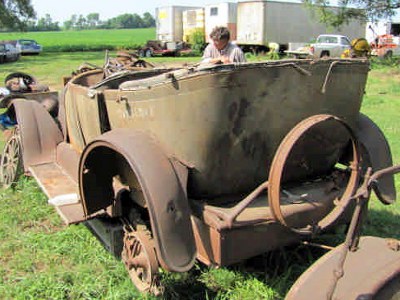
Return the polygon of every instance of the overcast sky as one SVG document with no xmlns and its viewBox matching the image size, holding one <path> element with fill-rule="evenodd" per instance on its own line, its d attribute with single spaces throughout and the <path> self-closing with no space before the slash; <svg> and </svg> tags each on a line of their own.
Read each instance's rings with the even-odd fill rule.
<svg viewBox="0 0 400 300">
<path fill-rule="evenodd" d="M 238 2 L 234 0 L 231 1 L 215 0 L 137 0 L 64 0 L 52 1 L 48 0 L 30 0 L 37 14 L 38 18 L 43 17 L 48 13 L 52 17 L 53 21 L 59 21 L 61 26 L 64 21 L 69 19 L 73 14 L 86 16 L 90 13 L 99 13 L 102 21 L 126 13 L 137 13 L 141 15 L 146 12 L 150 13 L 154 16 L 156 7 L 175 5 L 196 6 L 202 7 L 208 4 L 213 4 L 225 2 Z"/>
</svg>

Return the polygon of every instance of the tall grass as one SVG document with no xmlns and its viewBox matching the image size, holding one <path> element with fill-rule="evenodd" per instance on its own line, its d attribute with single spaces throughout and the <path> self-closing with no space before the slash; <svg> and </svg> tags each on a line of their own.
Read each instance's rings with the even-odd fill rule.
<svg viewBox="0 0 400 300">
<path fill-rule="evenodd" d="M 83 51 L 96 51 L 108 49 L 110 50 L 127 49 L 133 49 L 142 45 L 144 45 L 147 40 L 155 39 L 155 28 L 144 28 L 142 29 L 96 30 L 66 31 L 44 32 L 28 32 L 0 33 L 0 40 L 13 40 L 23 38 L 33 39 L 43 46 L 43 52 L 60 52 Z"/>
<path fill-rule="evenodd" d="M 76 225 L 65 227 L 53 208 L 46 203 L 46 199 L 33 180 L 22 179 L 14 190 L 0 190 L 0 299 L 150 299 L 154 297 L 140 295 L 132 285 L 122 263 L 105 251 L 84 225 Z M 166 287 L 164 299 L 281 299 L 298 276 L 317 258 L 322 254 L 322 250 L 299 246 L 295 246 L 272 252 L 227 268 L 213 269 L 197 264 L 190 272 L 179 274 L 163 272 L 162 280 Z M 370 72 L 363 104 L 362 111 L 376 122 L 388 138 L 395 163 L 400 163 L 400 149 L 398 113 L 400 109 L 400 69 L 397 65 L 389 67 L 375 64 Z M 104 59 L 103 53 L 99 52 L 48 54 L 33 57 L 24 57 L 19 62 L 1 65 L 0 74 L 0 82 L 11 71 L 24 71 L 35 75 L 39 80 L 55 89 L 61 89 L 61 76 L 68 75 L 83 61 L 101 65 Z M 386 207 L 373 197 L 365 233 L 379 236 L 400 238 L 400 203 Z M 158 58 L 151 61 L 158 63 L 182 63 L 182 59 L 173 59 Z M 337 242 L 337 236 L 329 236 L 321 241 Z M 400 179 L 396 178 L 396 186 L 400 191 Z"/>
</svg>

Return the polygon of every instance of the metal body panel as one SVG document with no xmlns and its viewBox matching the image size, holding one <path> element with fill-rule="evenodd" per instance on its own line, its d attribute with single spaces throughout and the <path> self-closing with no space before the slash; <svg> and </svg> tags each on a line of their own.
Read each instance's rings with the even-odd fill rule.
<svg viewBox="0 0 400 300">
<path fill-rule="evenodd" d="M 65 97 L 64 101 L 66 117 L 66 122 L 69 139 L 72 145 L 79 151 L 83 149 L 85 145 L 101 134 L 101 128 L 99 112 L 98 95 L 97 93 L 90 94 L 88 89 L 70 82 L 68 88 L 65 93 Z"/>
<path fill-rule="evenodd" d="M 74 149 L 73 148 L 70 143 L 62 142 L 57 146 L 57 156 L 56 161 L 58 165 L 62 168 L 64 172 L 68 174 L 75 182 L 78 182 L 78 171 L 79 165 L 80 153 Z"/>
<path fill-rule="evenodd" d="M 23 157 L 24 169 L 27 171 L 29 167 L 33 165 L 54 162 L 56 158 L 56 146 L 64 139 L 61 132 L 54 120 L 48 112 L 42 105 L 35 101 L 19 100 L 14 100 L 12 105 L 15 111 L 17 121 L 20 131 L 23 150 Z"/>
<path fill-rule="evenodd" d="M 228 266 L 248 258 L 276 249 L 281 246 L 290 244 L 299 241 L 301 237 L 295 234 L 286 228 L 277 223 L 261 224 L 231 229 L 222 230 L 220 231 L 206 224 L 196 217 L 192 217 L 192 223 L 196 241 L 197 257 L 201 262 L 207 265 Z M 243 245 L 252 245 L 244 248 Z"/>
<path fill-rule="evenodd" d="M 220 66 L 201 70 L 182 76 L 167 74 L 141 81 L 136 86 L 134 82 L 121 85 L 122 90 L 103 90 L 111 128 L 128 128 L 146 130 L 156 137 L 173 156 L 193 167 L 189 174 L 189 196 L 195 198 L 209 198 L 225 194 L 246 193 L 267 179 L 269 167 L 276 149 L 283 138 L 296 123 L 312 115 L 323 113 L 329 113 L 340 117 L 353 126 L 359 111 L 369 67 L 366 61 L 328 61 L 288 61 L 253 64 Z M 315 160 L 310 154 L 306 159 Z"/>
<path fill-rule="evenodd" d="M 232 203 L 238 203 L 232 199 L 225 199 L 224 203 L 215 203 L 195 200 L 191 200 L 193 214 L 192 219 L 198 253 L 198 259 L 207 264 L 221 265 L 229 265 L 301 240 L 305 235 L 297 233 L 288 227 L 278 223 L 273 214 L 267 195 L 261 194 L 252 201 L 234 220 L 232 224 L 227 223 L 228 216 L 233 213 L 234 208 Z M 331 178 L 284 188 L 283 192 L 293 196 L 282 199 L 282 210 L 288 223 L 297 228 L 302 227 L 308 224 L 313 224 L 327 215 L 332 208 L 332 203 L 344 189 L 343 185 L 331 189 L 335 181 Z M 352 211 L 352 207 L 348 206 L 342 216 L 337 220 L 336 224 L 347 223 L 349 219 L 348 212 Z M 299 195 L 307 195 L 307 199 L 301 200 Z M 250 245 L 245 248 L 241 245 Z"/>
<path fill-rule="evenodd" d="M 389 167 L 393 165 L 391 151 L 388 142 L 380 129 L 373 121 L 363 114 L 360 114 L 357 124 L 356 130 L 357 136 L 359 140 L 366 152 L 366 158 L 374 172 Z M 394 175 L 392 174 L 381 177 L 378 181 L 374 183 L 373 188 L 375 193 L 382 202 L 386 204 L 392 204 L 396 199 L 396 193 L 394 179 Z"/>
<path fill-rule="evenodd" d="M 395 240 L 386 239 L 374 237 L 361 237 L 357 251 L 348 253 L 344 266 L 344 273 L 337 283 L 335 291 L 331 299 L 376 299 L 374 297 L 386 283 L 400 275 L 400 242 Z M 291 288 L 285 299 L 288 300 L 297 300 L 310 299 L 310 294 L 315 299 L 326 299 L 335 277 L 339 275 L 335 273 L 338 262 L 341 258 L 342 244 L 322 257 L 304 273 L 302 275 Z"/>
<path fill-rule="evenodd" d="M 102 135 L 87 146 L 82 154 L 80 165 L 80 194 L 83 201 L 86 215 L 90 215 L 101 208 L 105 208 L 112 203 L 112 177 L 126 173 L 133 172 L 139 184 L 138 188 L 143 195 L 150 215 L 152 234 L 155 239 L 157 252 L 160 263 L 165 269 L 180 272 L 187 271 L 193 266 L 196 254 L 195 246 L 190 217 L 190 210 L 185 192 L 185 187 L 181 183 L 171 161 L 162 149 L 159 143 L 142 132 L 128 129 L 116 129 Z M 113 152 L 123 157 L 127 164 L 121 166 L 126 170 L 116 170 L 111 166 L 110 171 L 100 165 L 107 161 L 107 165 L 115 164 L 111 159 L 111 155 L 103 156 L 96 151 L 103 151 L 109 149 L 105 153 L 109 154 Z M 107 190 L 102 194 L 101 189 Z M 111 189 L 111 193 L 107 192 Z"/>
</svg>

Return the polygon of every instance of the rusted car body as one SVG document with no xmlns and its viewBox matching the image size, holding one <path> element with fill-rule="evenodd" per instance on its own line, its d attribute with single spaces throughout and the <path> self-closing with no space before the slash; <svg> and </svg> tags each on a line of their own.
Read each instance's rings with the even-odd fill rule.
<svg viewBox="0 0 400 300">
<path fill-rule="evenodd" d="M 393 174 L 399 171 L 392 163 L 389 146 L 381 131 L 372 121 L 359 113 L 370 64 L 365 60 L 328 59 L 324 60 L 296 60 L 179 68 L 154 68 L 118 71 L 110 75 L 102 69 L 90 70 L 75 76 L 67 83 L 61 97 L 58 116 L 54 119 L 37 101 L 13 100 L 12 107 L 17 125 L 17 135 L 24 171 L 33 175 L 67 224 L 86 221 L 94 233 L 117 255 L 121 254 L 132 280 L 140 290 L 156 292 L 158 267 L 175 272 L 189 271 L 196 259 L 208 265 L 225 266 L 282 246 L 306 240 L 338 224 L 351 224 L 345 249 L 354 248 L 358 241 L 360 220 L 372 189 L 383 203 L 390 204 L 396 199 Z M 383 258 L 377 269 L 400 257 L 400 251 L 394 251 L 392 256 Z M 381 278 L 381 287 L 400 273 L 400 268 L 395 268 L 391 277 Z M 330 282 L 326 285 L 332 296 L 340 285 Z M 295 287 L 289 299 L 301 299 Z M 363 268 L 358 262 L 351 267 Z M 372 177 L 384 168 L 382 175 Z"/>
</svg>

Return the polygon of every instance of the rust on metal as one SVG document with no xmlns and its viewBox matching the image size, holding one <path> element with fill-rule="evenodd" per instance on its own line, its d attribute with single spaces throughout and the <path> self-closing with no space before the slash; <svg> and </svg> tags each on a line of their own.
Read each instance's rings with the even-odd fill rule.
<svg viewBox="0 0 400 300">
<path fill-rule="evenodd" d="M 277 151 L 271 166 L 269 178 L 268 200 L 273 214 L 276 219 L 284 225 L 299 233 L 309 234 L 313 234 L 325 229 L 340 217 L 349 203 L 358 183 L 358 177 L 359 151 L 356 139 L 350 127 L 343 121 L 331 115 L 317 115 L 306 119 L 294 127 L 284 138 Z M 301 138 L 312 128 L 317 125 L 328 120 L 333 120 L 343 125 L 347 130 L 351 141 L 352 151 L 352 160 L 350 163 L 350 174 L 347 186 L 341 197 L 335 203 L 335 208 L 326 216 L 321 220 L 314 224 L 310 224 L 302 228 L 293 228 L 287 223 L 281 209 L 281 181 L 287 159 L 298 141 Z"/>
<path fill-rule="evenodd" d="M 393 176 L 400 171 L 400 166 L 393 166 L 389 145 L 379 128 L 360 112 L 369 66 L 368 61 L 356 59 L 291 60 L 209 66 L 164 67 L 156 68 L 130 53 L 118 53 L 114 60 L 107 52 L 104 67 L 86 64 L 65 81 L 64 91 L 58 100 L 58 113 L 44 102 L 47 93 L 21 99 L 12 98 L 7 105 L 6 115 L 19 132 L 10 139 L 1 160 L 0 177 L 6 185 L 16 180 L 18 165 L 23 161 L 24 169 L 34 177 L 66 223 L 87 222 L 100 240 L 122 258 L 131 279 L 141 292 L 161 293 L 158 278 L 159 269 L 183 273 L 193 267 L 196 258 L 207 265 L 227 266 L 286 245 L 307 241 L 310 246 L 318 246 L 310 240 L 330 226 L 350 223 L 345 243 L 331 251 L 302 276 L 289 293 L 288 299 L 344 299 L 389 294 L 399 282 L 399 241 L 360 237 L 368 200 L 373 190 L 383 203 L 392 203 L 396 197 Z M 373 263 L 364 264 L 373 255 Z"/>
<path fill-rule="evenodd" d="M 390 249 L 394 251 L 400 251 L 400 241 L 393 239 L 387 239 L 387 244 Z"/>
<path fill-rule="evenodd" d="M 400 276 L 400 252 L 388 249 L 386 240 L 382 238 L 372 237 L 361 237 L 358 250 L 354 252 L 348 252 L 345 263 L 342 270 L 335 274 L 335 267 L 340 260 L 344 245 L 339 246 L 322 257 L 304 273 L 301 276 L 292 287 L 286 296 L 285 300 L 301 300 L 310 299 L 310 294 L 315 299 L 335 299 L 339 300 L 350 299 L 374 299 L 393 299 L 391 298 L 384 298 L 377 296 L 381 293 L 395 280 Z M 333 280 L 339 275 L 343 275 L 338 281 L 334 293 L 330 296 L 328 292 Z M 398 294 L 400 290 L 399 280 L 397 280 L 397 285 L 395 290 Z"/>
<path fill-rule="evenodd" d="M 18 127 L 14 127 L 16 128 L 12 129 L 6 142 L 3 149 L 3 152 L 0 159 L 0 174 L 1 184 L 3 188 L 7 188 L 13 185 L 17 181 L 19 177 L 22 173 L 22 145 Z"/>
<path fill-rule="evenodd" d="M 131 279 L 139 291 L 152 293 L 157 295 L 159 292 L 157 277 L 159 265 L 158 264 L 154 242 L 149 231 L 144 228 L 139 227 L 134 230 L 125 229 L 124 244 L 122 254 L 122 259 L 127 269 Z"/>
</svg>

